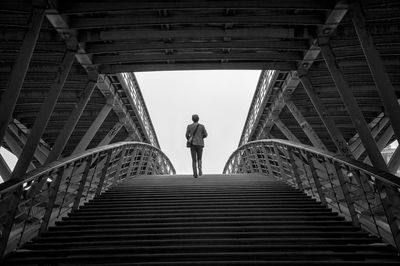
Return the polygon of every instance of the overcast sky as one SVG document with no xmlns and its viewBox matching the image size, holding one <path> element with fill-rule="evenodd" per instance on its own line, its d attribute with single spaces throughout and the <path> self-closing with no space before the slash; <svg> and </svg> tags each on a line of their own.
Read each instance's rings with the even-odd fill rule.
<svg viewBox="0 0 400 266">
<path fill-rule="evenodd" d="M 205 140 L 205 146 L 203 154 L 203 174 L 214 173 L 222 173 L 225 163 L 233 151 L 237 148 L 247 115 L 260 73 L 260 71 L 216 70 L 214 71 L 183 71 L 145 72 L 135 73 L 156 132 L 162 150 L 171 160 L 178 174 L 188 174 L 192 172 L 191 165 L 190 151 L 186 146 L 185 134 L 187 125 L 192 122 L 190 117 L 195 113 L 199 115 L 201 124 L 204 124 L 209 135 Z"/>
<path fill-rule="evenodd" d="M 147 72 L 135 73 L 152 120 L 162 150 L 171 160 L 178 174 L 188 174 L 192 173 L 191 166 L 190 150 L 186 146 L 185 132 L 188 124 L 192 122 L 191 115 L 197 113 L 200 117 L 200 123 L 204 124 L 209 135 L 205 140 L 205 147 L 203 157 L 203 173 L 222 173 L 225 163 L 233 151 L 237 148 L 247 115 L 260 73 L 260 71 L 222 70 L 214 71 L 179 71 Z M 16 162 L 15 156 L 9 154 L 5 149 L 1 148 L 0 151 L 6 159 L 12 170 Z"/>
</svg>

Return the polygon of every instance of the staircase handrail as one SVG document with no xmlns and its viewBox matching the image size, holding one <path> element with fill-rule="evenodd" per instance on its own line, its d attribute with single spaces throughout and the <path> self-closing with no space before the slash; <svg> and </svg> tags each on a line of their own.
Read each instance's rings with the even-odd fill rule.
<svg viewBox="0 0 400 266">
<path fill-rule="evenodd" d="M 51 171 L 51 170 L 73 162 L 93 154 L 106 151 L 114 148 L 119 147 L 126 145 L 142 145 L 157 149 L 160 153 L 164 154 L 165 158 L 170 165 L 172 170 L 172 174 L 176 173 L 174 168 L 168 157 L 158 148 L 147 143 L 128 141 L 120 142 L 90 149 L 78 154 L 69 156 L 58 160 L 48 164 L 32 170 L 23 176 L 19 178 L 12 179 L 0 184 L 0 194 L 32 180 L 38 176 L 43 174 L 43 173 Z"/>
<path fill-rule="evenodd" d="M 336 211 L 356 226 L 360 226 L 372 234 L 376 235 L 395 247 L 400 251 L 400 177 L 362 162 L 303 144 L 281 139 L 263 139 L 249 142 L 241 146 L 231 154 L 224 168 L 223 173 L 251 173 L 256 172 L 265 174 L 287 183 L 306 193 Z"/>
<path fill-rule="evenodd" d="M 40 233 L 46 231 L 48 227 L 65 216 L 71 211 L 75 210 L 81 205 L 110 187 L 120 183 L 127 178 L 139 175 L 162 174 L 175 174 L 175 170 L 169 158 L 159 149 L 147 143 L 125 141 L 91 149 L 84 152 L 61 159 L 33 170 L 18 178 L 0 184 L 0 258 L 17 247 L 28 241 Z"/>
<path fill-rule="evenodd" d="M 274 143 L 286 145 L 314 153 L 318 155 L 323 156 L 352 167 L 366 172 L 369 174 L 374 176 L 381 181 L 400 188 L 400 177 L 394 175 L 388 172 L 376 168 L 363 162 L 340 155 L 335 154 L 331 152 L 322 150 L 311 146 L 287 140 L 277 139 L 266 139 L 264 140 L 258 140 L 249 142 L 239 147 L 232 153 L 227 162 L 224 168 L 223 173 L 225 173 L 229 164 L 229 161 L 234 157 L 236 152 L 243 149 L 247 146 L 259 143 Z"/>
</svg>

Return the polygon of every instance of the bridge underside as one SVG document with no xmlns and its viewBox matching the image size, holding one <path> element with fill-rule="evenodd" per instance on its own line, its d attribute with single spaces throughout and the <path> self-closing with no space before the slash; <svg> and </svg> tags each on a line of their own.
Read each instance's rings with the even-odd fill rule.
<svg viewBox="0 0 400 266">
<path fill-rule="evenodd" d="M 352 92 L 363 117 L 372 128 L 375 124 L 374 119 L 387 112 L 386 106 L 382 103 L 367 61 L 361 45 L 366 40 L 359 40 L 349 10 L 350 4 L 345 1 L 304 1 L 284 0 L 276 2 L 264 1 L 191 1 L 187 2 L 165 1 L 35 1 L 21 0 L 17 1 L 3 1 L 0 5 L 0 91 L 3 104 L 14 100 L 7 91 L 18 91 L 15 108 L 10 104 L 12 114 L 2 114 L 0 137 L 9 134 L 14 141 L 3 141 L 3 145 L 13 151 L 23 148 L 29 132 L 33 128 L 46 100 L 50 101 L 50 89 L 61 85 L 60 96 L 54 98 L 56 103 L 43 130 L 34 131 L 42 140 L 46 152 L 44 161 L 55 145 L 68 120 L 73 116 L 73 111 L 88 92 L 88 87 L 95 86 L 87 104 L 83 104 L 82 115 L 78 115 L 69 137 L 60 136 L 68 141 L 58 155 L 64 156 L 106 143 L 108 134 L 115 135 L 108 139 L 108 143 L 129 139 L 158 144 L 149 118 L 145 121 L 143 113 L 124 87 L 123 77 L 117 73 L 141 71 L 206 69 L 273 69 L 281 72 L 260 112 L 249 140 L 271 137 L 288 138 L 275 124 L 277 117 L 271 116 L 271 111 L 280 99 L 279 95 L 289 90 L 285 86 L 289 74 L 306 74 L 322 104 L 347 142 L 351 143 L 357 139 L 357 130 L 348 109 L 338 91 L 336 83 L 337 79 L 328 68 L 319 46 L 329 44 L 333 57 Z M 400 87 L 400 58 L 399 3 L 395 1 L 362 0 L 361 12 L 386 74 L 391 82 L 391 90 L 396 98 Z M 297 82 L 283 98 L 291 100 L 328 150 L 337 151 L 335 144 L 310 100 L 301 82 Z M 278 111 L 279 120 L 304 144 L 314 144 L 285 104 Z M 104 120 L 83 148 L 78 145 L 97 118 Z M 2 132 L 9 120 L 26 127 L 13 134 L 8 128 Z M 383 126 L 376 134 L 377 141 L 393 121 Z M 37 165 L 43 164 L 43 159 L 38 161 L 36 156 L 32 161 Z M 264 129 L 269 120 L 273 120 L 272 127 Z M 65 76 L 65 85 L 59 82 Z"/>
</svg>

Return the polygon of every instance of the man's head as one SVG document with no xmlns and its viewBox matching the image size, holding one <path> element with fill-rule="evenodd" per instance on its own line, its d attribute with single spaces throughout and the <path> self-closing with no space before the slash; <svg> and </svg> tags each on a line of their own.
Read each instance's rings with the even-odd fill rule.
<svg viewBox="0 0 400 266">
<path fill-rule="evenodd" d="M 195 115 L 192 115 L 192 121 L 194 122 L 198 122 L 199 120 L 199 116 L 197 114 L 193 114 Z"/>
</svg>

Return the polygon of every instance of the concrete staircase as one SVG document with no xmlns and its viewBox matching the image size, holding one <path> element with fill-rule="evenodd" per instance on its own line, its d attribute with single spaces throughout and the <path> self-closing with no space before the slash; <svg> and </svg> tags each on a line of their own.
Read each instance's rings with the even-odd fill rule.
<svg viewBox="0 0 400 266">
<path fill-rule="evenodd" d="M 118 187 L 113 188 L 83 206 L 77 211 L 72 213 L 46 232 L 7 257 L 5 265 L 192 265 L 326 265 L 393 264 L 400 265 L 400 259 L 394 249 L 356 227 L 301 192 L 287 185 L 261 175 L 208 175 L 195 179 L 190 176 L 147 176 L 135 178 Z"/>
</svg>

